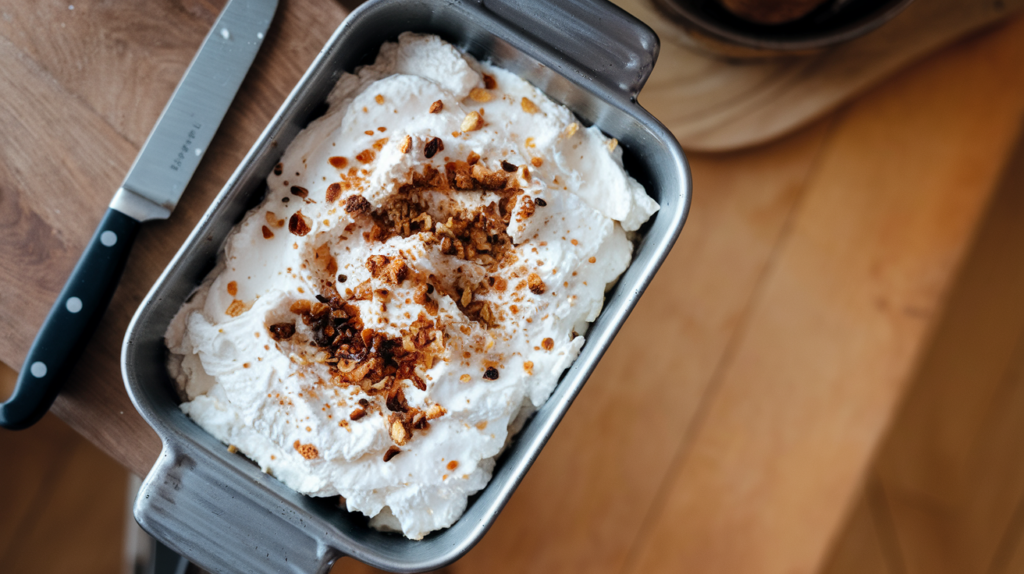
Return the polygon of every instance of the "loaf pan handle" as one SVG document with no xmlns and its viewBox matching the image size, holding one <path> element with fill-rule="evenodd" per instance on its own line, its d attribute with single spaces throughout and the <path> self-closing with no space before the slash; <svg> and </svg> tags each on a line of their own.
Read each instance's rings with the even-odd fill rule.
<svg viewBox="0 0 1024 574">
<path fill-rule="evenodd" d="M 651 73 L 658 56 L 660 45 L 657 35 L 645 24 L 620 8 L 605 0 L 480 0 L 481 5 L 513 27 L 572 63 L 585 74 L 613 89 L 623 91 L 630 100 L 634 101 Z"/>
<path fill-rule="evenodd" d="M 305 512 L 283 505 L 269 507 L 253 504 L 249 501 L 265 499 L 264 488 L 241 468 L 225 472 L 223 463 L 216 463 L 212 454 L 200 449 L 189 449 L 187 454 L 165 448 L 139 490 L 133 510 L 135 518 L 142 528 L 172 549 L 199 566 L 213 573 L 294 574 L 325 574 L 340 554 L 317 540 Z"/>
</svg>

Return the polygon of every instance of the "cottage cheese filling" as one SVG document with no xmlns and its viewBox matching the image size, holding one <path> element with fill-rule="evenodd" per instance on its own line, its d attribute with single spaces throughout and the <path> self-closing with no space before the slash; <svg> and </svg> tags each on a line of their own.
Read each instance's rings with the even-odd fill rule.
<svg viewBox="0 0 1024 574">
<path fill-rule="evenodd" d="M 311 496 L 342 496 L 348 509 L 369 515 L 374 526 L 399 530 L 413 540 L 454 523 L 465 510 L 469 496 L 485 487 L 505 442 L 547 398 L 582 346 L 587 327 L 601 312 L 606 287 L 628 267 L 633 249 L 626 232 L 638 229 L 659 207 L 622 168 L 621 149 L 595 128 L 581 128 L 572 114 L 516 75 L 465 55 L 435 36 L 407 34 L 383 46 L 374 64 L 342 77 L 328 98 L 329 110 L 297 136 L 268 180 L 268 194 L 227 237 L 221 261 L 174 319 L 166 335 L 172 373 L 184 398 L 181 409 L 210 434 L 234 447 L 291 488 Z"/>
</svg>

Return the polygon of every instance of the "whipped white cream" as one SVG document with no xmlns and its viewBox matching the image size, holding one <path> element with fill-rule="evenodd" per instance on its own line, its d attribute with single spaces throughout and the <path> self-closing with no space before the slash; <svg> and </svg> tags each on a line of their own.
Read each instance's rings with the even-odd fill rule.
<svg viewBox="0 0 1024 574">
<path fill-rule="evenodd" d="M 605 288 L 628 267 L 633 247 L 626 234 L 642 225 L 659 207 L 622 168 L 621 150 L 597 129 L 580 127 L 572 113 L 514 74 L 467 56 L 437 37 L 407 33 L 382 48 L 374 64 L 342 77 L 328 98 L 329 110 L 296 137 L 268 181 L 268 195 L 228 236 L 220 263 L 175 317 L 166 335 L 171 371 L 183 394 L 182 410 L 208 432 L 239 450 L 289 487 L 312 496 L 342 495 L 349 509 L 374 517 L 370 524 L 398 529 L 413 540 L 454 523 L 466 508 L 468 497 L 488 484 L 496 456 L 529 415 L 545 401 L 582 346 L 587 328 L 603 307 Z"/>
</svg>

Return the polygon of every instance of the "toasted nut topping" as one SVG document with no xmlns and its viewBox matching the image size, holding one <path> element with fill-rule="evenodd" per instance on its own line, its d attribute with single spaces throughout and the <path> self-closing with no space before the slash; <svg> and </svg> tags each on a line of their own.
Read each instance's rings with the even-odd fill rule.
<svg viewBox="0 0 1024 574">
<path fill-rule="evenodd" d="M 316 447 L 311 444 L 301 444 L 297 439 L 292 446 L 306 459 L 311 460 L 317 458 L 319 453 Z"/>
<path fill-rule="evenodd" d="M 554 346 L 554 342 L 552 338 L 546 338 L 542 340 L 541 346 L 544 350 L 548 351 L 552 350 Z"/>
<path fill-rule="evenodd" d="M 297 186 L 291 186 L 290 191 L 292 195 L 298 196 L 305 199 L 308 195 L 308 191 L 304 188 Z"/>
<path fill-rule="evenodd" d="M 613 138 L 607 142 L 607 147 L 609 151 L 610 152 L 614 151 L 618 144 L 618 140 L 615 138 Z"/>
<path fill-rule="evenodd" d="M 478 112 L 472 110 L 464 119 L 461 125 L 461 130 L 464 132 L 469 132 L 476 131 L 482 128 L 484 124 L 483 119 Z"/>
<path fill-rule="evenodd" d="M 226 289 L 229 295 L 233 297 L 237 294 L 237 281 L 232 281 L 227 284 Z"/>
<path fill-rule="evenodd" d="M 325 198 L 327 202 L 331 203 L 337 200 L 341 193 L 341 185 L 338 183 L 333 183 L 328 186 L 325 194 Z"/>
<path fill-rule="evenodd" d="M 545 207 L 547 205 L 546 201 L 540 198 L 538 198 L 534 200 L 534 201 L 537 206 Z"/>
<path fill-rule="evenodd" d="M 515 172 L 519 167 L 505 160 L 502 160 L 501 165 L 502 169 L 506 172 Z"/>
<path fill-rule="evenodd" d="M 399 145 L 399 151 L 404 154 L 409 152 L 411 148 L 412 144 L 412 139 L 410 135 L 406 135 L 403 139 Z"/>
<path fill-rule="evenodd" d="M 409 437 L 409 434 L 405 427 L 404 423 L 399 415 L 394 413 L 388 416 L 388 428 L 390 436 L 395 443 L 400 446 L 404 445 Z"/>
<path fill-rule="evenodd" d="M 497 380 L 499 377 L 499 371 L 494 367 L 488 367 L 483 374 L 483 378 L 487 380 Z"/>
<path fill-rule="evenodd" d="M 279 341 L 288 339 L 294 335 L 295 329 L 294 323 L 277 323 L 269 327 L 269 332 L 274 340 Z"/>
<path fill-rule="evenodd" d="M 268 211 L 265 214 L 265 219 L 268 225 L 275 228 L 279 228 L 283 227 L 285 223 L 285 219 L 278 219 L 275 213 Z"/>
<path fill-rule="evenodd" d="M 372 162 L 375 158 L 375 153 L 371 150 L 362 150 L 358 155 L 357 153 L 356 159 L 362 163 L 368 163 Z"/>
<path fill-rule="evenodd" d="M 352 420 L 358 420 L 364 417 L 366 414 L 365 408 L 359 407 L 352 411 L 348 417 Z"/>
<path fill-rule="evenodd" d="M 571 137 L 575 134 L 579 127 L 576 122 L 573 122 L 567 126 L 564 132 L 566 137 Z"/>
<path fill-rule="evenodd" d="M 442 100 L 437 100 L 431 104 L 429 109 L 429 113 L 434 114 L 438 113 L 442 111 L 444 106 Z"/>
<path fill-rule="evenodd" d="M 368 200 L 367 200 L 361 195 L 355 194 L 349 196 L 346 200 L 344 208 L 346 212 L 353 215 L 357 215 L 369 212 L 372 207 Z"/>
<path fill-rule="evenodd" d="M 432 404 L 428 410 L 426 415 L 427 419 L 432 420 L 436 419 L 446 414 L 448 412 L 441 405 L 437 404 Z"/>
<path fill-rule="evenodd" d="M 492 95 L 484 89 L 478 88 L 473 88 L 470 93 L 470 98 L 477 102 L 481 102 L 481 103 L 490 101 L 492 99 Z"/>
<path fill-rule="evenodd" d="M 273 170 L 274 174 L 279 176 L 282 174 L 283 170 L 283 164 L 281 163 L 277 163 L 279 164 L 276 164 Z"/>
<path fill-rule="evenodd" d="M 471 376 L 467 374 L 463 374 L 460 378 L 460 381 L 464 383 L 468 382 L 471 380 Z"/>
<path fill-rule="evenodd" d="M 383 104 L 385 100 L 384 101 L 384 97 L 380 94 L 379 94 L 374 97 L 376 104 Z"/>
<path fill-rule="evenodd" d="M 442 140 L 438 137 L 434 137 L 426 143 L 424 150 L 424 154 L 427 159 L 434 157 L 439 151 L 443 151 L 444 148 Z"/>
<path fill-rule="evenodd" d="M 533 372 L 534 363 L 531 361 L 525 361 L 523 365 L 524 369 L 524 370 L 527 374 L 532 376 Z"/>
<path fill-rule="evenodd" d="M 247 305 L 242 301 L 235 298 L 228 307 L 224 313 L 232 317 L 236 317 L 240 315 L 249 309 L 251 305 Z"/>
<path fill-rule="evenodd" d="M 300 210 L 293 214 L 289 220 L 289 231 L 293 234 L 299 236 L 306 236 L 311 230 L 312 220 L 304 216 Z"/>
<path fill-rule="evenodd" d="M 473 293 L 471 288 L 467 287 L 463 291 L 461 298 L 461 303 L 463 307 L 468 306 L 472 301 L 472 297 Z"/>
<path fill-rule="evenodd" d="M 333 156 L 328 159 L 329 163 L 334 167 L 338 169 L 346 168 L 348 162 L 347 158 L 339 156 Z"/>
<path fill-rule="evenodd" d="M 455 470 L 459 465 L 458 461 L 452 460 L 446 466 L 447 469 L 451 471 Z"/>
<path fill-rule="evenodd" d="M 523 111 L 530 114 L 536 114 L 539 110 L 538 106 L 534 102 L 524 96 L 521 101 L 521 107 Z"/>
<path fill-rule="evenodd" d="M 589 263 L 596 263 L 596 257 L 591 256 L 588 260 Z"/>
<path fill-rule="evenodd" d="M 471 151 L 467 157 L 467 164 L 471 166 L 476 164 L 480 159 L 481 156 L 477 153 Z"/>
<path fill-rule="evenodd" d="M 545 285 L 543 281 L 537 273 L 531 273 L 527 278 L 527 283 L 529 288 L 531 292 L 537 295 L 543 294 L 545 290 Z"/>
<path fill-rule="evenodd" d="M 232 444 L 227 447 L 228 452 L 232 454 L 234 454 L 238 452 L 238 448 L 234 445 Z"/>
<path fill-rule="evenodd" d="M 310 314 L 312 306 L 310 300 L 300 299 L 292 303 L 289 309 L 290 312 L 294 314 Z"/>
<path fill-rule="evenodd" d="M 535 157 L 531 158 L 531 164 L 535 167 L 541 167 L 543 164 L 543 159 L 539 157 Z"/>
<path fill-rule="evenodd" d="M 487 74 L 483 74 L 483 78 L 484 84 L 486 89 L 491 90 L 495 89 L 497 87 L 497 83 L 495 79 L 491 76 Z"/>
<path fill-rule="evenodd" d="M 388 462 L 398 454 L 402 452 L 397 446 L 390 446 L 383 456 L 383 461 Z"/>
</svg>

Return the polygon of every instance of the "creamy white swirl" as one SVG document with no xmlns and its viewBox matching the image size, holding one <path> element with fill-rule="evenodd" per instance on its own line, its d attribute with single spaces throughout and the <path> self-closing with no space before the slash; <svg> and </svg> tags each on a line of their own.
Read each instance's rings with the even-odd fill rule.
<svg viewBox="0 0 1024 574">
<path fill-rule="evenodd" d="M 349 510 L 368 514 L 376 527 L 397 529 L 413 540 L 454 523 L 465 510 L 468 497 L 483 488 L 506 441 L 548 396 L 583 344 L 585 331 L 603 307 L 605 288 L 629 266 L 633 246 L 627 237 L 653 214 L 658 206 L 622 168 L 621 150 L 596 128 L 581 128 L 573 114 L 512 73 L 474 59 L 434 36 L 407 34 L 383 46 L 374 64 L 343 75 L 328 98 L 329 110 L 296 137 L 268 182 L 267 196 L 228 236 L 221 261 L 175 318 L 166 335 L 171 369 L 185 400 L 180 408 L 213 436 L 235 447 L 291 488 L 312 496 L 343 495 Z"/>
</svg>

